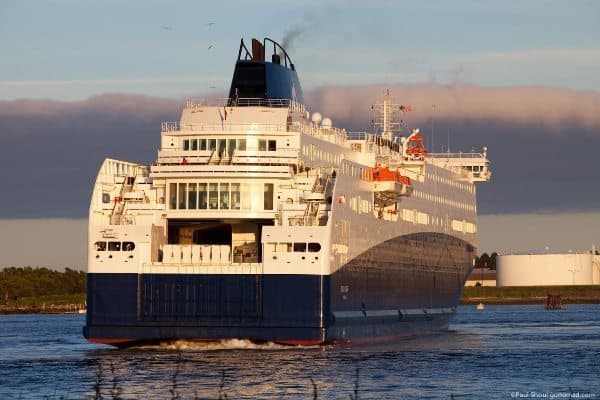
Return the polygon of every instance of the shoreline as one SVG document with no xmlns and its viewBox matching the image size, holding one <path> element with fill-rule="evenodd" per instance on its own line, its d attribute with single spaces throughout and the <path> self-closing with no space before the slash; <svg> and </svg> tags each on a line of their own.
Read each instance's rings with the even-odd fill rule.
<svg viewBox="0 0 600 400">
<path fill-rule="evenodd" d="M 458 305 L 476 305 L 480 303 L 491 305 L 523 305 L 534 304 L 545 305 L 549 294 L 560 295 L 563 305 L 576 304 L 600 304 L 600 285 L 590 285 L 586 286 L 557 286 L 507 287 L 484 286 L 476 287 L 468 286 L 464 288 Z M 5 314 L 80 314 L 79 310 L 85 309 L 86 293 L 70 294 L 20 298 L 18 301 L 11 300 L 0 305 L 0 315 Z"/>
</svg>

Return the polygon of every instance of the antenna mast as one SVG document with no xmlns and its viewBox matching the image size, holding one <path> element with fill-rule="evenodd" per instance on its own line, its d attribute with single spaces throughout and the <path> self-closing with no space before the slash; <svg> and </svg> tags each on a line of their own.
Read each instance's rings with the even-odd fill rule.
<svg viewBox="0 0 600 400">
<path fill-rule="evenodd" d="M 389 89 L 386 89 L 383 103 L 372 105 L 373 115 L 373 125 L 375 133 L 380 133 L 382 138 L 392 141 L 395 134 L 398 135 L 403 125 L 403 120 L 400 119 L 402 107 L 400 104 L 393 103 L 390 99 L 390 93 Z"/>
</svg>

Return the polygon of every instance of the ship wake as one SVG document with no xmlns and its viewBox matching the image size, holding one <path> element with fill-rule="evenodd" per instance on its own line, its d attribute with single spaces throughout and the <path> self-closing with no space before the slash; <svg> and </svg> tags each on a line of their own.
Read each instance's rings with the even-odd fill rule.
<svg viewBox="0 0 600 400">
<path fill-rule="evenodd" d="M 246 339 L 222 339 L 224 340 L 212 341 L 179 340 L 136 346 L 132 348 L 146 350 L 188 351 L 209 351 L 232 350 L 283 350 L 305 348 L 317 348 L 320 346 L 301 346 L 281 344 L 273 342 L 256 342 Z"/>
</svg>

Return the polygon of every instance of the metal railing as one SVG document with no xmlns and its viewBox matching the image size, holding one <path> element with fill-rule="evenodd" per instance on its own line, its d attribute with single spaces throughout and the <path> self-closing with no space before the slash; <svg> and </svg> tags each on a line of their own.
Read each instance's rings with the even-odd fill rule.
<svg viewBox="0 0 600 400">
<path fill-rule="evenodd" d="M 253 98 L 223 98 L 195 99 L 193 98 L 186 101 L 186 108 L 217 107 L 262 107 L 279 108 L 288 107 L 294 111 L 305 112 L 306 108 L 303 104 L 294 100 L 286 99 L 275 99 Z"/>
</svg>

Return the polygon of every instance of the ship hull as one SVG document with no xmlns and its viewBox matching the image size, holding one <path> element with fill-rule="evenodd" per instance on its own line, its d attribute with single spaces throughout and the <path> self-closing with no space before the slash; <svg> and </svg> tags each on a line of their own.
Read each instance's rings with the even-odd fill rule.
<svg viewBox="0 0 600 400">
<path fill-rule="evenodd" d="M 142 343 L 182 340 L 219 340 L 240 338 L 258 342 L 268 341 L 296 345 L 372 342 L 428 333 L 445 329 L 454 315 L 468 268 L 464 263 L 457 266 L 455 257 L 438 258 L 435 268 L 423 268 L 423 258 L 400 262 L 397 254 L 413 254 L 417 237 L 422 245 L 416 247 L 431 253 L 441 242 L 446 251 L 454 244 L 454 256 L 465 260 L 471 258 L 472 247 L 449 236 L 420 234 L 401 237 L 381 243 L 353 260 L 330 276 L 291 274 L 132 274 L 88 273 L 88 312 L 84 336 L 91 341 L 124 347 Z M 463 249 L 460 255 L 456 253 L 458 248 Z"/>
</svg>

